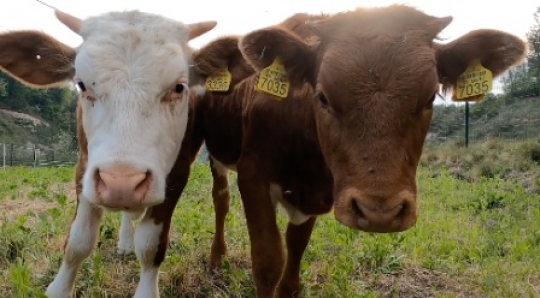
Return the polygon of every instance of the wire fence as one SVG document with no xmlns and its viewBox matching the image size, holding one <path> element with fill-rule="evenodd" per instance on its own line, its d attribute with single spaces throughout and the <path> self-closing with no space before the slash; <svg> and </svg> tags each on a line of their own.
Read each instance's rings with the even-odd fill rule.
<svg viewBox="0 0 540 298">
<path fill-rule="evenodd" d="M 35 167 L 65 167 L 72 166 L 76 163 L 77 157 L 77 150 L 61 149 L 44 149 L 38 148 L 34 145 L 26 146 L 22 146 L 11 143 L 0 143 L 0 149 L 2 153 L 2 166 L 5 170 L 6 167 L 24 166 Z"/>
<path fill-rule="evenodd" d="M 480 143 L 495 139 L 514 141 L 533 139 L 540 140 L 540 81 L 527 82 L 527 86 L 522 86 L 515 82 L 504 90 L 504 84 L 496 80 L 493 84 L 495 93 L 489 94 L 481 102 L 468 102 L 468 118 L 466 104 L 462 102 L 453 102 L 449 96 L 435 106 L 433 120 L 426 139 L 426 145 L 445 145 L 449 143 L 464 143 L 467 137 L 469 143 Z"/>
<path fill-rule="evenodd" d="M 540 97 L 535 97 L 515 99 L 522 101 L 523 108 L 516 107 L 516 104 L 503 104 L 491 110 L 489 115 L 474 104 L 470 104 L 469 109 L 469 114 L 468 135 L 469 143 L 480 143 L 488 141 L 491 139 L 498 139 L 510 141 L 515 141 L 531 139 L 536 139 L 540 140 L 540 109 L 526 109 L 527 104 L 540 106 Z M 443 125 L 431 125 L 426 138 L 426 143 L 431 145 L 435 144 L 444 145 L 449 142 L 463 142 L 467 136 L 466 131 L 467 128 L 465 106 L 458 106 L 451 110 L 443 104 L 441 107 L 435 107 L 445 109 L 439 113 L 453 113 L 455 120 Z"/>
<path fill-rule="evenodd" d="M 75 166 L 78 157 L 78 153 L 77 149 L 48 149 L 38 148 L 34 145 L 29 145 L 23 146 L 11 143 L 0 143 L 0 150 L 2 153 L 2 168 L 23 166 L 30 167 L 70 167 Z M 199 163 L 207 161 L 208 155 L 205 147 L 203 146 L 195 162 Z"/>
</svg>

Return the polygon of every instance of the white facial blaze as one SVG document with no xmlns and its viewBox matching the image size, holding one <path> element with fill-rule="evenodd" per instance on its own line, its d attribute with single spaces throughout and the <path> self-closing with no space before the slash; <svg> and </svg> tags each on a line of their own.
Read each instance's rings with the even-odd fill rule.
<svg viewBox="0 0 540 298">
<path fill-rule="evenodd" d="M 162 101 L 163 96 L 170 92 L 174 92 L 175 83 L 181 79 L 187 80 L 188 72 L 186 38 L 187 26 L 168 19 L 146 15 L 136 12 L 131 12 L 126 14 L 112 13 L 98 18 L 90 18 L 82 22 L 81 33 L 85 41 L 80 47 L 75 61 L 76 81 L 81 81 L 86 89 L 82 99 L 82 123 L 84 132 L 88 142 L 88 161 L 83 180 L 83 197 L 93 203 L 97 203 L 94 177 L 96 170 L 118 165 L 134 167 L 142 172 L 150 171 L 152 178 L 146 200 L 147 206 L 163 202 L 166 176 L 174 164 L 184 136 L 188 114 L 188 95 L 186 90 L 182 98 Z"/>
</svg>

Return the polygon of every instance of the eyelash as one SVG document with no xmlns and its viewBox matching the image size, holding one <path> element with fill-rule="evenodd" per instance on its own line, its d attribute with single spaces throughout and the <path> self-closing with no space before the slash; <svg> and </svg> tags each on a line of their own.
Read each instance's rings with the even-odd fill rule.
<svg viewBox="0 0 540 298">
<path fill-rule="evenodd" d="M 83 92 L 87 91 L 86 90 L 86 88 L 83 82 L 78 82 L 77 85 L 81 90 Z"/>
<path fill-rule="evenodd" d="M 438 95 L 439 95 L 437 91 L 436 93 L 432 95 L 432 96 L 428 102 L 428 104 L 432 104 L 435 100 Z"/>
<path fill-rule="evenodd" d="M 316 97 L 320 104 L 322 108 L 326 109 L 330 106 L 329 105 L 328 101 L 326 97 L 322 91 L 317 91 L 314 96 L 315 97 Z"/>
</svg>

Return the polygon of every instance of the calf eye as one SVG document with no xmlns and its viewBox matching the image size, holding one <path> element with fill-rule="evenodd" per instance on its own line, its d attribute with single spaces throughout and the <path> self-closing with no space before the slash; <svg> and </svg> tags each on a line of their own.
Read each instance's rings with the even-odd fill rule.
<svg viewBox="0 0 540 298">
<path fill-rule="evenodd" d="M 428 104 L 432 104 L 435 100 L 437 96 L 437 93 L 433 94 L 428 103 Z"/>
<path fill-rule="evenodd" d="M 324 94 L 322 92 L 318 92 L 317 95 L 316 95 L 320 103 L 323 108 L 327 108 L 328 106 L 328 101 Z"/>
<path fill-rule="evenodd" d="M 426 105 L 425 104 L 425 108 L 427 108 L 431 109 L 433 106 L 434 102 L 439 94 L 438 92 L 435 92 L 430 98 Z"/>
<path fill-rule="evenodd" d="M 86 91 L 86 88 L 83 82 L 78 82 L 77 85 L 83 93 L 84 92 Z"/>
<path fill-rule="evenodd" d="M 181 93 L 186 90 L 188 89 L 188 87 L 186 83 L 178 83 L 180 84 L 176 84 L 175 88 L 175 92 L 177 93 Z"/>
</svg>

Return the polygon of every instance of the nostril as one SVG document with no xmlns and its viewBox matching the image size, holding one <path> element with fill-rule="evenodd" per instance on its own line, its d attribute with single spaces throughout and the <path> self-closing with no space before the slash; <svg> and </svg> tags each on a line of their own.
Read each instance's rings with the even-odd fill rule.
<svg viewBox="0 0 540 298">
<path fill-rule="evenodd" d="M 358 219 L 363 220 L 367 220 L 365 215 L 360 206 L 360 204 L 357 199 L 353 199 L 352 201 L 351 199 L 352 209 L 358 218 Z"/>
<path fill-rule="evenodd" d="M 397 214 L 396 215 L 397 218 L 402 218 L 406 216 L 409 211 L 410 208 L 409 203 L 407 203 L 406 201 L 402 203 L 396 208 L 399 208 L 399 210 Z"/>
<path fill-rule="evenodd" d="M 99 193 L 100 192 L 105 191 L 107 187 L 105 181 L 102 179 L 100 170 L 98 168 L 94 173 L 94 178 L 95 186 Z"/>
<path fill-rule="evenodd" d="M 150 171 L 146 171 L 144 179 L 143 179 L 139 182 L 135 188 L 135 191 L 144 193 L 148 190 L 152 180 L 152 176 Z"/>
</svg>

